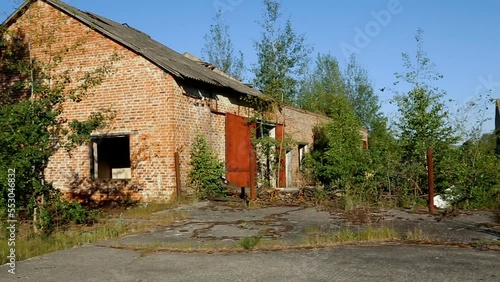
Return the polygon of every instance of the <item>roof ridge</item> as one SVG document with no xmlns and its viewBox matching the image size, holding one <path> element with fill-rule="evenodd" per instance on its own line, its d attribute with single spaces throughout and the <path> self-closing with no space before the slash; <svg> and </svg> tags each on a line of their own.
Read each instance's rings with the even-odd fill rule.
<svg viewBox="0 0 500 282">
<path fill-rule="evenodd" d="M 244 84 L 248 86 L 248 84 L 243 83 L 241 80 L 233 76 L 222 70 L 218 67 L 217 66 L 202 59 L 188 52 L 184 52 L 182 55 L 187 58 L 207 68 L 224 76 L 228 78 Z"/>
<path fill-rule="evenodd" d="M 242 82 L 219 73 L 197 63 L 155 40 L 145 33 L 132 27 L 123 25 L 112 20 L 90 12 L 82 11 L 77 8 L 58 0 L 31 0 L 23 3 L 3 24 L 9 25 L 19 17 L 24 11 L 27 6 L 38 1 L 43 1 L 67 14 L 80 22 L 148 60 L 160 68 L 177 78 L 195 80 L 200 82 L 218 87 L 229 89 L 239 93 L 253 96 L 262 97 L 266 95 L 256 89 L 248 86 Z"/>
</svg>

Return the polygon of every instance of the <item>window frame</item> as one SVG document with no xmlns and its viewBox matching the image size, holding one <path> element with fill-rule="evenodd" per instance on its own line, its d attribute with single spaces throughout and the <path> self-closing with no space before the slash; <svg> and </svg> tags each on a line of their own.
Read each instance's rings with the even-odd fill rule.
<svg viewBox="0 0 500 282">
<path fill-rule="evenodd" d="M 131 170 L 132 164 L 131 156 L 130 139 L 130 134 L 125 134 L 122 133 L 118 134 L 96 135 L 92 135 L 89 144 L 90 173 L 91 179 L 94 180 L 128 180 L 132 179 L 132 174 Z M 130 178 L 113 178 L 112 172 L 113 166 L 110 166 L 109 178 L 105 177 L 99 176 L 99 165 L 100 161 L 99 152 L 99 146 L 102 144 L 103 140 L 117 139 L 120 138 L 127 138 L 127 143 L 125 147 L 128 149 L 128 156 L 126 161 L 129 166 L 123 167 L 114 167 L 117 168 L 125 168 L 130 169 Z M 106 146 L 112 146 L 111 144 Z M 107 158 L 113 158 L 108 156 Z"/>
</svg>

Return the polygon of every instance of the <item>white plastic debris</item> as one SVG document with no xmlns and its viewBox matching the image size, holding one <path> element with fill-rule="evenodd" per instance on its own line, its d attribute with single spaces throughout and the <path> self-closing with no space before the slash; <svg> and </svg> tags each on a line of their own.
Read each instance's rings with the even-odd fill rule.
<svg viewBox="0 0 500 282">
<path fill-rule="evenodd" d="M 445 200 L 441 195 L 438 195 L 434 196 L 434 206 L 441 209 L 445 209 L 449 207 L 451 205 L 449 201 Z"/>
</svg>

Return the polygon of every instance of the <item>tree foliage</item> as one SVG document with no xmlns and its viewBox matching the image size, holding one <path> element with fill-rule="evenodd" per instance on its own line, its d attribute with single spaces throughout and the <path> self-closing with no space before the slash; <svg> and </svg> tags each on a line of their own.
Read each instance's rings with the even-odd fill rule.
<svg viewBox="0 0 500 282">
<path fill-rule="evenodd" d="M 269 95 L 281 103 L 290 104 L 294 103 L 298 89 L 300 77 L 304 72 L 307 67 L 308 61 L 308 55 L 312 48 L 306 44 L 304 35 L 297 34 L 294 30 L 290 19 L 289 18 L 282 27 L 280 23 L 281 18 L 280 3 L 272 0 L 264 0 L 263 2 L 265 7 L 260 24 L 262 29 L 260 40 L 253 42 L 257 53 L 257 63 L 253 69 L 255 76 L 254 83 L 260 90 Z"/>
<path fill-rule="evenodd" d="M 312 151 L 306 158 L 305 163 L 313 177 L 322 183 L 327 187 L 336 187 L 342 189 L 349 189 L 353 188 L 354 180 L 358 175 L 363 175 L 365 168 L 363 164 L 363 157 L 364 153 L 361 144 L 361 136 L 360 132 L 361 124 L 355 115 L 351 105 L 346 97 L 341 95 L 336 95 L 332 97 L 330 113 L 332 120 L 321 126 L 316 127 L 314 131 L 314 141 Z"/>
<path fill-rule="evenodd" d="M 2 29 L 0 40 L 0 89 L 1 93 L 0 108 L 0 143 L 0 190 L 4 200 L 10 190 L 7 184 L 8 169 L 15 169 L 15 184 L 16 206 L 28 208 L 22 211 L 29 216 L 37 206 L 41 215 L 46 214 L 46 220 L 36 223 L 45 228 L 44 232 L 49 232 L 52 221 L 51 210 L 61 205 L 59 194 L 45 178 L 45 172 L 49 159 L 57 150 L 64 149 L 68 152 L 90 140 L 90 135 L 93 130 L 104 127 L 113 116 L 112 112 L 108 109 L 93 113 L 85 120 L 67 120 L 63 113 L 63 104 L 70 102 L 77 103 L 89 95 L 90 89 L 102 83 L 105 78 L 113 73 L 112 66 L 117 57 L 110 58 L 101 66 L 87 72 L 80 76 L 76 76 L 68 70 L 61 71 L 60 67 L 68 50 L 78 46 L 64 47 L 62 52 L 51 47 L 51 40 L 27 40 L 21 32 L 12 33 Z M 34 56 L 32 51 L 35 47 L 45 51 L 46 59 L 42 60 Z M 37 34 L 38 39 L 48 34 Z"/>
<path fill-rule="evenodd" d="M 468 140 L 461 146 L 454 151 L 453 157 L 448 164 L 448 169 L 453 169 L 453 174 L 448 182 L 450 182 L 452 189 L 446 193 L 450 196 L 453 203 L 458 206 L 470 208 L 500 208 L 500 159 L 485 141 L 490 137 L 488 133 L 481 138 Z"/>
<path fill-rule="evenodd" d="M 297 98 L 297 105 L 304 109 L 326 115 L 331 117 L 334 113 L 335 109 L 331 106 L 338 98 L 338 96 L 345 96 L 346 89 L 343 77 L 336 58 L 329 54 L 318 54 L 315 67 L 311 74 L 307 76 L 302 85 L 300 93 Z"/>
<path fill-rule="evenodd" d="M 370 131 L 375 127 L 375 124 L 383 124 L 387 122 L 381 111 L 378 97 L 374 92 L 372 83 L 367 72 L 358 62 L 355 56 L 351 56 L 345 71 L 342 71 L 336 58 L 330 54 L 318 54 L 316 61 L 314 70 L 304 79 L 301 89 L 297 99 L 297 105 L 303 109 L 319 113 L 330 116 L 330 104 L 335 95 L 345 96 L 351 104 L 356 116 L 361 122 L 363 127 Z"/>
<path fill-rule="evenodd" d="M 356 115 L 361 122 L 363 127 L 367 129 L 370 132 L 374 131 L 376 126 L 385 122 L 385 119 L 381 113 L 381 108 L 378 96 L 374 93 L 373 84 L 369 77 L 367 70 L 363 68 L 357 60 L 356 56 L 353 54 L 350 58 L 344 74 L 345 84 L 345 92 L 354 109 Z"/>
<path fill-rule="evenodd" d="M 423 31 L 419 29 L 415 37 L 418 48 L 413 62 L 407 52 L 402 55 L 405 71 L 396 73 L 396 85 L 403 82 L 409 85 L 410 91 L 396 93 L 394 100 L 398 108 L 399 118 L 396 123 L 398 141 L 402 152 L 402 164 L 409 169 L 405 174 L 416 194 L 427 188 L 426 153 L 427 148 L 432 147 L 435 152 L 435 158 L 437 162 L 445 159 L 448 152 L 457 139 L 452 128 L 448 110 L 443 100 L 446 93 L 431 84 L 435 81 L 441 79 L 442 75 L 434 71 L 435 66 L 428 57 L 423 48 Z M 435 171 L 439 174 L 439 165 Z"/>
<path fill-rule="evenodd" d="M 214 23 L 210 27 L 209 33 L 204 36 L 205 42 L 202 52 L 206 60 L 221 70 L 232 76 L 241 80 L 243 79 L 243 74 L 245 70 L 243 54 L 240 50 L 236 56 L 231 38 L 229 34 L 229 26 L 224 21 L 222 10 L 218 10 L 213 18 Z"/>
<path fill-rule="evenodd" d="M 412 206 L 425 203 L 423 196 L 428 192 L 426 148 L 433 147 L 435 183 L 438 193 L 443 193 L 450 187 L 452 192 L 446 192 L 453 196 L 455 204 L 465 207 L 498 207 L 500 200 L 499 178 L 500 172 L 500 163 L 494 149 L 498 139 L 497 135 L 490 134 L 484 135 L 482 124 L 486 121 L 478 113 L 484 113 L 489 106 L 478 102 L 492 100 L 477 97 L 461 111 L 461 117 L 454 123 L 444 100 L 447 93 L 433 85 L 444 76 L 435 71 L 435 66 L 428 57 L 423 47 L 423 31 L 418 29 L 415 37 L 417 45 L 416 55 L 412 56 L 407 53 L 402 54 L 404 70 L 396 73 L 393 103 L 398 107 L 398 117 L 391 128 L 381 111 L 379 101 L 367 72 L 353 55 L 349 60 L 346 69 L 342 72 L 336 59 L 330 55 L 318 54 L 314 70 L 303 81 L 296 103 L 301 108 L 328 116 L 332 120 L 315 128 L 312 152 L 306 155 L 305 168 L 311 177 L 328 188 L 335 188 L 345 192 L 346 199 L 376 203 L 385 194 L 391 199 L 397 199 L 397 205 Z M 358 131 L 363 127 L 369 130 L 369 150 L 361 150 L 361 137 Z M 472 126 L 470 131 L 464 130 L 470 126 L 471 115 L 477 119 L 477 124 Z M 475 106 L 475 113 L 470 113 Z"/>
<path fill-rule="evenodd" d="M 334 187 L 345 189 L 352 187 L 354 183 L 353 179 L 363 171 L 362 157 L 363 153 L 361 143 L 361 124 L 355 113 L 352 105 L 345 93 L 345 83 L 337 61 L 332 55 L 320 55 L 316 58 L 316 66 L 303 85 L 298 101 L 302 108 L 323 114 L 331 118 L 331 120 L 315 128 L 312 152 L 306 156 L 305 163 L 308 170 L 312 177 L 327 187 Z"/>
<path fill-rule="evenodd" d="M 444 191 L 444 195 L 456 206 L 470 208 L 500 208 L 500 159 L 496 148 L 498 137 L 498 132 L 484 133 L 484 124 L 489 120 L 486 117 L 488 110 L 495 101 L 483 93 L 478 93 L 458 111 L 456 118 L 457 120 L 456 131 L 460 133 L 459 137 L 464 141 L 461 145 L 454 146 L 448 151 L 448 155 L 440 164 L 446 169 L 438 176 L 437 181 L 444 188 L 452 188 Z M 467 128 L 463 127 L 468 124 Z"/>
</svg>

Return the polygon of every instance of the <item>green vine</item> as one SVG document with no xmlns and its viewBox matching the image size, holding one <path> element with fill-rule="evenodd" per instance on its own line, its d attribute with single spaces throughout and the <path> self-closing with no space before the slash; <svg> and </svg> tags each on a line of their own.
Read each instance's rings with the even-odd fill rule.
<svg viewBox="0 0 500 282">
<path fill-rule="evenodd" d="M 276 176 L 279 170 L 286 169 L 280 164 L 279 160 L 284 158 L 285 154 L 296 144 L 295 140 L 286 134 L 283 138 L 279 140 L 269 135 L 271 129 L 276 126 L 275 122 L 269 119 L 272 114 L 279 110 L 280 106 L 278 102 L 266 96 L 261 97 L 249 96 L 245 96 L 241 99 L 248 103 L 254 110 L 254 114 L 247 119 L 247 124 L 255 124 L 251 132 L 251 140 L 253 147 L 257 152 L 259 177 L 258 182 L 263 186 L 268 187 L 272 186 L 272 181 Z"/>
</svg>

